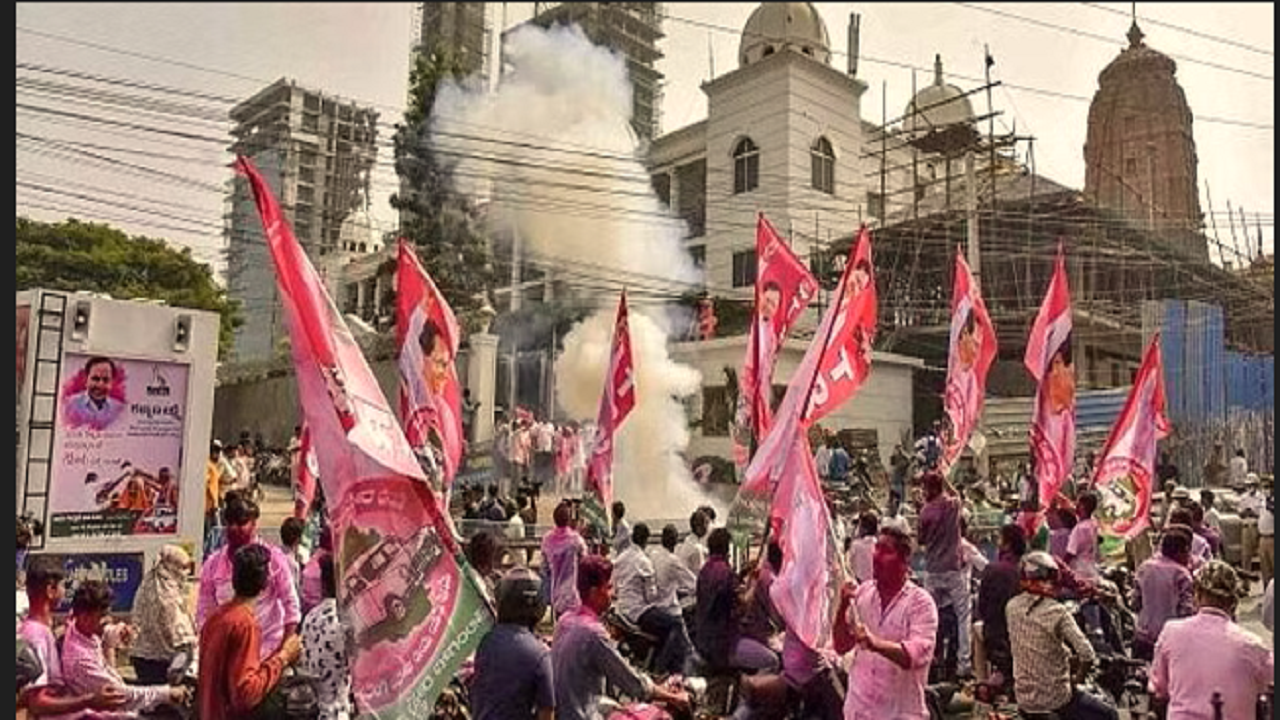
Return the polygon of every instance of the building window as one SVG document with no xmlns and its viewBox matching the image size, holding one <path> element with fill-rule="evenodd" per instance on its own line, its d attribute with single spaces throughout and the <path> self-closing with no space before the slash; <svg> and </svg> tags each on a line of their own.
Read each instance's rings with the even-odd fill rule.
<svg viewBox="0 0 1280 720">
<path fill-rule="evenodd" d="M 651 185 L 659 201 L 665 205 L 670 206 L 671 192 L 671 175 L 665 171 L 651 176 Z"/>
<path fill-rule="evenodd" d="M 1125 175 L 1133 176 L 1137 174 L 1137 162 L 1136 158 L 1126 158 L 1124 171 Z"/>
<path fill-rule="evenodd" d="M 830 142 L 824 137 L 820 137 L 811 148 L 812 187 L 818 191 L 834 196 L 834 176 L 835 158 L 833 149 Z"/>
<path fill-rule="evenodd" d="M 705 267 L 706 255 L 706 245 L 692 245 L 687 248 L 688 253 L 694 264 L 697 268 L 701 269 Z"/>
<path fill-rule="evenodd" d="M 751 191 L 758 187 L 759 162 L 759 148 L 748 138 L 742 138 L 734 148 L 734 194 L 739 194 Z"/>
<path fill-rule="evenodd" d="M 756 255 L 754 250 L 734 253 L 732 260 L 732 283 L 734 288 L 754 286 L 757 268 Z"/>
<path fill-rule="evenodd" d="M 879 193 L 873 192 L 868 192 L 866 201 L 867 213 L 869 217 L 877 218 L 883 221 L 885 210 L 884 196 Z"/>
</svg>

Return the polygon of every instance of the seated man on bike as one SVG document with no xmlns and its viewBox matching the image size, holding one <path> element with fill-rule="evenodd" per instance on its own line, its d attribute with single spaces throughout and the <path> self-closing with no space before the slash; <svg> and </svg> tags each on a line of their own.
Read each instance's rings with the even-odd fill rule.
<svg viewBox="0 0 1280 720">
<path fill-rule="evenodd" d="M 653 683 L 650 679 L 638 672 L 624 659 L 600 619 L 612 605 L 612 563 L 600 556 L 590 555 L 581 560 L 577 573 L 577 584 L 582 606 L 563 616 L 556 625 L 551 654 L 557 720 L 601 720 L 602 716 L 599 707 L 606 682 L 634 700 L 663 702 L 687 709 L 689 701 L 686 693 L 673 691 Z"/>
<path fill-rule="evenodd" d="M 1233 621 L 1241 584 L 1236 573 L 1226 562 L 1212 560 L 1194 574 L 1195 598 L 1200 612 L 1193 617 L 1168 621 L 1156 644 L 1150 678 L 1150 688 L 1155 700 L 1167 702 L 1169 718 L 1255 718 L 1257 700 L 1272 682 L 1274 671 L 1273 651 L 1259 638 Z M 1221 714 L 1215 714 L 1215 694 L 1221 703 Z"/>
<path fill-rule="evenodd" d="M 1052 714 L 1064 720 L 1103 718 L 1118 719 L 1117 711 L 1105 702 L 1074 687 L 1071 672 L 1072 652 L 1086 670 L 1096 662 L 1095 651 L 1074 619 L 1068 606 L 1058 601 L 1059 566 L 1048 553 L 1037 551 L 1026 554 L 1022 561 L 1022 593 L 1010 600 L 1005 611 L 1013 661 L 1014 689 L 1020 711 L 1024 713 Z"/>
<path fill-rule="evenodd" d="M 741 621 L 746 607 L 739 604 L 743 589 L 728 559 L 731 537 L 727 528 L 716 528 L 708 538 L 709 558 L 699 574 L 696 582 L 695 629 L 695 645 L 702 658 L 713 672 L 735 669 L 754 671 L 775 672 L 779 664 L 776 654 L 766 645 L 744 633 Z"/>
<path fill-rule="evenodd" d="M 660 643 L 654 662 L 654 670 L 665 674 L 679 674 L 684 672 L 692 651 L 692 646 L 676 593 L 670 588 L 660 595 L 653 563 L 646 553 L 650 532 L 646 523 L 637 523 L 632 530 L 630 543 L 619 553 L 615 563 L 618 596 L 617 609 L 622 616 L 645 632 L 658 637 Z"/>
</svg>

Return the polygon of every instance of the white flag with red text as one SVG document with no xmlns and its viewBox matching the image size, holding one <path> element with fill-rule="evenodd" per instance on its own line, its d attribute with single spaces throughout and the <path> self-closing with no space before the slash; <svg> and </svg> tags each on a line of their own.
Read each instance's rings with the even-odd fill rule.
<svg viewBox="0 0 1280 720">
<path fill-rule="evenodd" d="M 1166 402 L 1160 346 L 1160 336 L 1157 332 L 1149 342 L 1132 388 L 1123 409 L 1111 431 L 1098 461 L 1093 481 L 1099 496 L 1098 518 L 1101 533 L 1132 540 L 1150 525 L 1150 509 L 1154 484 L 1157 442 L 1169 434 L 1170 424 L 1165 412 Z"/>
<path fill-rule="evenodd" d="M 987 375 L 997 353 L 997 336 L 980 291 L 963 256 L 957 251 L 953 293 L 947 378 L 944 399 L 944 408 L 950 420 L 951 430 L 943 453 L 942 468 L 944 475 L 952 467 L 963 451 L 981 416 L 984 404 Z"/>
</svg>

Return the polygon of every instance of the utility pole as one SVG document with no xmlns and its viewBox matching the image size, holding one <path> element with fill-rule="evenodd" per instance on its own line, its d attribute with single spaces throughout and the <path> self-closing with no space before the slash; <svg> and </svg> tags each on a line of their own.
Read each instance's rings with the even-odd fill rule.
<svg viewBox="0 0 1280 720">
<path fill-rule="evenodd" d="M 1246 215 L 1244 210 L 1241 206 L 1240 211 L 1242 223 L 1242 232 L 1245 242 L 1245 251 L 1247 256 L 1249 252 L 1249 239 L 1247 233 L 1247 224 Z M 1251 260 L 1253 258 L 1247 258 Z"/>
</svg>

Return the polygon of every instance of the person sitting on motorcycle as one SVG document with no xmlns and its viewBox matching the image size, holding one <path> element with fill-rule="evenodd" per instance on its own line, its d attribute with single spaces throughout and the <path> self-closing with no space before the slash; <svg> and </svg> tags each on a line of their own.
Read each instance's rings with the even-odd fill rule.
<svg viewBox="0 0 1280 720">
<path fill-rule="evenodd" d="M 708 537 L 709 557 L 698 576 L 696 588 L 695 623 L 695 645 L 702 658 L 713 672 L 735 668 L 753 671 L 776 672 L 779 663 L 776 654 L 766 645 L 743 634 L 741 621 L 743 606 L 736 604 L 742 591 L 738 577 L 728 560 L 731 538 L 728 529 L 716 528 Z"/>
<path fill-rule="evenodd" d="M 533 634 L 533 629 L 547 611 L 547 605 L 542 596 L 540 579 L 537 574 L 523 567 L 514 567 L 503 576 L 497 586 L 497 624 L 486 634 L 475 653 L 475 670 L 470 691 L 471 711 L 474 720 L 552 720 L 555 712 L 555 691 L 550 649 Z"/>
<path fill-rule="evenodd" d="M 1208 563 L 1195 574 L 1195 598 L 1200 611 L 1196 616 L 1167 622 L 1156 644 L 1149 685 L 1156 702 L 1168 701 L 1168 718 L 1208 719 L 1216 717 L 1231 718 L 1255 718 L 1257 700 L 1272 682 L 1274 671 L 1273 651 L 1259 638 L 1233 621 L 1239 595 L 1239 579 L 1233 568 L 1224 562 L 1215 560 Z M 1215 715 L 1214 695 L 1221 697 L 1221 715 Z"/>
<path fill-rule="evenodd" d="M 873 555 L 873 581 L 860 584 L 847 583 L 843 586 L 833 632 L 835 651 L 842 655 L 858 647 L 849 670 L 849 681 L 843 712 L 844 720 L 913 719 L 925 720 L 930 717 L 924 692 L 938 631 L 938 608 L 930 593 L 909 580 L 912 548 L 910 538 L 892 527 L 881 530 Z"/>
<path fill-rule="evenodd" d="M 1105 702 L 1073 686 L 1071 671 L 1072 652 L 1086 669 L 1096 662 L 1096 653 L 1077 623 L 1067 605 L 1057 601 L 1059 566 L 1048 553 L 1036 551 L 1027 554 L 1022 561 L 1022 593 L 1010 600 L 1005 611 L 1013 659 L 1014 689 L 1020 712 L 1051 714 L 1064 720 L 1101 718 L 1118 719 L 1117 711 Z"/>
<path fill-rule="evenodd" d="M 1189 570 L 1191 537 L 1186 528 L 1171 524 L 1161 536 L 1161 554 L 1146 561 L 1138 568 L 1131 594 L 1131 602 L 1138 615 L 1132 650 L 1135 659 L 1152 660 L 1155 645 L 1168 620 L 1189 616 L 1195 613 L 1192 576 Z"/>
<path fill-rule="evenodd" d="M 554 681 L 557 720 L 603 720 L 599 707 L 605 682 L 636 701 L 656 701 L 687 709 L 689 702 L 687 693 L 670 690 L 654 683 L 647 677 L 635 670 L 621 655 L 601 620 L 611 607 L 613 594 L 613 564 L 603 556 L 589 555 L 582 558 L 577 571 L 577 589 L 582 605 L 560 619 L 556 626 L 551 651 L 552 670 Z"/>
<path fill-rule="evenodd" d="M 644 631 L 659 638 L 659 645 L 654 662 L 655 670 L 663 674 L 683 673 L 692 652 L 692 646 L 676 593 L 670 587 L 664 594 L 659 594 L 654 564 L 646 553 L 650 532 L 646 523 L 636 523 L 632 531 L 631 541 L 619 554 L 614 565 L 617 581 L 617 610 L 621 615 Z"/>
</svg>

